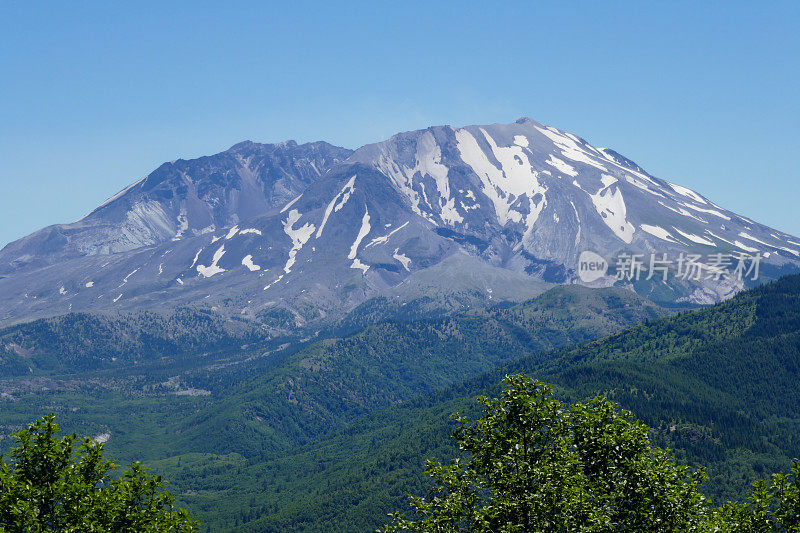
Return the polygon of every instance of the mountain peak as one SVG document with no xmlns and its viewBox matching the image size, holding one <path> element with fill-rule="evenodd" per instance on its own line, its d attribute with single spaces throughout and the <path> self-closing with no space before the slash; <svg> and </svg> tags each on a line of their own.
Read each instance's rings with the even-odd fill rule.
<svg viewBox="0 0 800 533">
<path fill-rule="evenodd" d="M 708 303 L 726 298 L 745 287 L 745 280 L 722 279 L 711 271 L 714 254 L 763 254 L 762 274 L 774 276 L 800 268 L 800 239 L 766 228 L 717 205 L 690 189 L 654 177 L 614 150 L 596 148 L 577 136 L 523 116 L 514 123 L 458 127 L 438 126 L 403 133 L 353 151 L 320 141 L 301 145 L 293 140 L 268 145 L 246 140 L 219 154 L 162 165 L 144 180 L 119 193 L 80 222 L 43 230 L 9 245 L 0 254 L 0 309 L 7 310 L 0 322 L 69 310 L 126 309 L 187 303 L 227 308 L 231 314 L 250 316 L 274 312 L 276 304 L 300 322 L 333 317 L 372 296 L 417 297 L 438 291 L 461 298 L 511 298 L 541 284 L 585 282 L 597 286 L 621 284 L 663 302 Z M 589 251 L 609 262 L 621 253 L 677 259 L 688 254 L 701 257 L 704 278 L 694 279 L 619 280 L 613 268 L 588 281 L 578 277 L 578 258 Z"/>
<path fill-rule="evenodd" d="M 249 150 L 278 149 L 295 148 L 299 145 L 295 140 L 291 139 L 274 143 L 261 143 L 250 140 L 242 141 L 231 146 L 226 152 L 239 152 Z"/>
</svg>

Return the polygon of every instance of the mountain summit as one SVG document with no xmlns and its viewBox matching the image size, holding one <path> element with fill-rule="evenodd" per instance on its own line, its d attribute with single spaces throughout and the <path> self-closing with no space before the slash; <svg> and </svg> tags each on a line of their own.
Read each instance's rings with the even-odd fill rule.
<svg viewBox="0 0 800 533">
<path fill-rule="evenodd" d="M 749 284 L 800 269 L 800 240 L 728 211 L 690 189 L 653 176 L 612 149 L 594 147 L 579 137 L 523 117 L 514 123 L 462 127 L 441 126 L 405 133 L 352 151 L 322 142 L 299 145 L 293 141 L 276 144 L 241 143 L 218 155 L 166 163 L 75 223 L 47 227 L 0 250 L 0 323 L 8 323 L 77 310 L 155 309 L 186 305 L 206 306 L 224 313 L 255 318 L 286 316 L 295 326 L 332 319 L 373 296 L 384 295 L 400 303 L 422 298 L 460 307 L 485 300 L 516 300 L 534 295 L 549 284 L 587 282 L 578 270 L 580 257 L 587 253 L 613 266 L 592 276 L 591 286 L 624 285 L 657 301 L 707 303 L 723 300 Z M 650 261 L 650 270 L 624 275 L 619 266 L 623 256 L 629 266 Z M 722 270 L 735 272 L 748 259 L 747 272 L 725 276 Z M 698 270 L 686 277 L 687 260 Z M 664 268 L 652 276 L 656 258 Z"/>
</svg>

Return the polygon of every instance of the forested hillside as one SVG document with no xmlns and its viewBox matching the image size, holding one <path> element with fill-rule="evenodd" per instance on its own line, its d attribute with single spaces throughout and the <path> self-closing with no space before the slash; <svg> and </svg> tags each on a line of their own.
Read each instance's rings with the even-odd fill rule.
<svg viewBox="0 0 800 533">
<path fill-rule="evenodd" d="M 51 362 L 0 380 L 0 449 L 12 434 L 46 412 L 55 412 L 66 429 L 88 435 L 107 435 L 110 452 L 121 462 L 137 459 L 152 462 L 176 456 L 179 464 L 195 464 L 186 490 L 242 461 L 256 465 L 294 453 L 298 445 L 312 445 L 327 435 L 334 435 L 369 413 L 425 395 L 494 368 L 496 364 L 583 342 L 674 311 L 663 309 L 622 288 L 596 290 L 573 286 L 556 288 L 522 305 L 478 310 L 454 316 L 414 321 L 416 310 L 348 336 L 297 345 L 292 339 L 248 342 L 254 337 L 251 323 L 222 321 L 201 311 L 193 311 L 172 327 L 170 317 L 102 317 L 79 315 L 35 322 L 0 332 L 7 345 L 26 348 L 29 358 Z M 211 524 L 228 523 L 238 511 L 218 513 L 217 492 L 211 491 L 209 507 Z M 343 332 L 364 318 L 357 315 L 385 306 L 376 302 L 359 310 L 337 329 Z M 57 369 L 71 359 L 86 363 L 92 370 L 59 374 Z M 230 454 L 221 461 L 192 460 L 192 454 Z M 217 326 L 230 333 L 211 334 Z M 25 358 L 15 352 L 9 360 Z"/>
<path fill-rule="evenodd" d="M 225 320 L 210 311 L 186 308 L 179 308 L 167 315 L 148 312 L 128 313 L 112 315 L 97 315 L 85 313 L 74 313 L 47 319 L 41 319 L 0 330 L 0 376 L 51 373 L 55 372 L 78 373 L 105 368 L 117 368 L 164 357 L 175 359 L 188 356 L 197 359 L 206 352 L 222 350 L 241 350 L 249 344 L 263 342 L 271 337 L 258 324 L 244 320 Z"/>
<path fill-rule="evenodd" d="M 752 479 L 789 468 L 791 458 L 800 455 L 800 396 L 794 386 L 800 376 L 800 275 L 743 293 L 726 303 L 658 319 L 669 312 L 621 289 L 591 290 L 579 287 L 558 287 L 525 304 L 416 321 L 411 317 L 377 324 L 350 336 L 317 341 L 295 351 L 288 349 L 257 359 L 259 367 L 241 363 L 236 380 L 207 364 L 174 382 L 135 389 L 108 389 L 101 381 L 42 392 L 20 391 L 4 404 L 3 423 L 7 433 L 47 410 L 56 410 L 66 426 L 89 434 L 109 431 L 109 451 L 125 459 L 138 456 L 172 481 L 172 493 L 211 531 L 370 531 L 384 523 L 386 512 L 404 507 L 407 494 L 423 494 L 428 483 L 422 467 L 426 457 L 445 459 L 454 455 L 449 414 L 458 411 L 475 414 L 473 398 L 479 394 L 497 395 L 504 374 L 523 372 L 555 385 L 557 397 L 573 401 L 601 394 L 619 402 L 651 426 L 655 443 L 674 448 L 679 461 L 709 469 L 706 492 L 719 499 L 741 497 Z M 242 382 L 248 368 L 256 374 Z"/>
<path fill-rule="evenodd" d="M 581 399 L 600 394 L 620 402 L 654 428 L 652 436 L 657 443 L 675 448 L 679 460 L 708 468 L 707 492 L 717 499 L 742 496 L 750 480 L 790 468 L 790 458 L 800 455 L 800 397 L 792 386 L 800 377 L 800 306 L 800 277 L 789 277 L 710 308 L 670 318 L 655 320 L 581 347 L 523 358 L 503 365 L 479 377 L 399 405 L 374 412 L 339 433 L 285 453 L 249 459 L 237 454 L 223 456 L 185 455 L 159 463 L 183 491 L 182 500 L 213 528 L 231 528 L 240 531 L 368 531 L 385 522 L 385 513 L 404 506 L 407 493 L 423 494 L 427 485 L 422 466 L 426 457 L 446 458 L 456 453 L 448 438 L 453 426 L 447 415 L 456 411 L 469 412 L 474 409 L 472 398 L 480 394 L 497 395 L 503 375 L 519 371 L 556 384 L 558 395 L 566 399 Z M 224 499 L 228 511 L 221 517 L 214 503 Z"/>
<path fill-rule="evenodd" d="M 415 322 L 394 321 L 377 324 L 349 337 L 319 341 L 285 358 L 257 377 L 231 389 L 210 409 L 189 417 L 183 422 L 181 439 L 191 451 L 206 451 L 211 437 L 217 452 L 237 452 L 246 456 L 296 446 L 343 428 L 357 418 L 377 409 L 406 401 L 490 370 L 498 364 L 527 356 L 535 357 L 558 347 L 565 347 L 620 330 L 627 326 L 672 312 L 657 306 L 628 291 L 617 288 L 595 290 L 574 286 L 555 288 L 527 303 L 507 308 L 480 310 L 456 316 Z"/>
</svg>

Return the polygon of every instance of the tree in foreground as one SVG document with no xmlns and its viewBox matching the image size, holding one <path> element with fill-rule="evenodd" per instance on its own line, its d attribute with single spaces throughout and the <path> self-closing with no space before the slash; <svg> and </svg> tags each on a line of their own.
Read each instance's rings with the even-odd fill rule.
<svg viewBox="0 0 800 533">
<path fill-rule="evenodd" d="M 694 532 L 747 533 L 800 532 L 800 461 L 795 461 L 791 474 L 775 474 L 770 482 L 756 481 L 746 502 L 732 502 L 714 509 L 699 490 L 705 474 L 677 464 L 669 451 L 652 445 L 648 437 L 648 427 L 613 402 L 598 398 L 569 407 L 553 398 L 551 387 L 520 375 L 506 377 L 504 391 L 499 399 L 478 398 L 484 407 L 483 416 L 473 423 L 458 415 L 453 416 L 461 424 L 455 435 L 462 451 L 469 456 L 468 462 L 457 458 L 447 465 L 428 460 L 427 473 L 437 482 L 428 498 L 411 498 L 412 519 L 395 512 L 383 532 L 407 531 L 425 533 L 471 532 L 528 533 L 573 532 Z"/>
<path fill-rule="evenodd" d="M 522 376 L 506 377 L 504 391 L 499 399 L 478 398 L 484 406 L 483 416 L 474 424 L 455 414 L 460 426 L 455 435 L 461 449 L 469 454 L 468 462 L 458 459 L 446 466 L 429 460 L 426 470 L 438 483 L 428 498 L 412 498 L 413 520 L 395 512 L 385 531 L 446 532 L 555 532 L 646 531 L 661 532 L 694 531 L 703 528 L 708 516 L 708 503 L 698 489 L 704 475 L 676 464 L 668 452 L 652 445 L 648 438 L 648 427 L 612 402 L 600 398 L 568 407 L 553 398 L 551 387 Z"/>
<path fill-rule="evenodd" d="M 713 521 L 714 531 L 738 533 L 747 533 L 800 532 L 800 461 L 794 459 L 791 474 L 774 474 L 770 482 L 762 480 L 754 482 L 746 503 L 731 502 L 716 510 Z"/>
<path fill-rule="evenodd" d="M 175 510 L 173 497 L 163 490 L 161 477 L 148 474 L 143 466 L 135 462 L 119 478 L 111 479 L 108 474 L 116 465 L 102 457 L 103 445 L 86 438 L 79 442 L 75 434 L 59 437 L 54 415 L 47 415 L 17 435 L 18 442 L 11 451 L 8 463 L 0 455 L 0 532 L 91 532 L 150 533 L 173 532 L 187 533 L 196 531 L 197 525 L 185 510 Z"/>
</svg>

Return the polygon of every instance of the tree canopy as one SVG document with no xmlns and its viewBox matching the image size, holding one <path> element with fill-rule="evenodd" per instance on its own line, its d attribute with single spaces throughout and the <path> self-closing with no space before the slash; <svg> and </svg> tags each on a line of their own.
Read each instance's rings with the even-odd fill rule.
<svg viewBox="0 0 800 533">
<path fill-rule="evenodd" d="M 164 532 L 187 533 L 196 531 L 197 525 L 185 510 L 175 510 L 173 496 L 162 490 L 164 483 L 160 477 L 149 474 L 144 466 L 134 462 L 120 477 L 112 479 L 108 472 L 117 466 L 102 456 L 103 445 L 88 438 L 79 440 L 75 434 L 59 437 L 54 415 L 47 415 L 16 435 L 18 441 L 8 455 L 8 462 L 0 455 L 0 532 L 71 532 L 160 533 Z"/>
<path fill-rule="evenodd" d="M 412 518 L 396 512 L 383 531 L 442 532 L 649 532 L 681 532 L 704 531 L 751 532 L 800 531 L 800 487 L 797 480 L 800 464 L 796 462 L 792 475 L 778 474 L 770 482 L 762 481 L 755 483 L 748 501 L 714 508 L 700 490 L 704 477 L 702 470 L 692 470 L 676 463 L 669 451 L 653 445 L 648 438 L 648 427 L 611 401 L 599 397 L 570 407 L 553 398 L 552 387 L 521 375 L 507 376 L 500 399 L 478 398 L 484 407 L 483 416 L 473 423 L 458 415 L 453 416 L 460 423 L 455 437 L 464 456 L 446 465 L 428 460 L 427 471 L 436 483 L 428 498 L 411 498 Z"/>
</svg>

